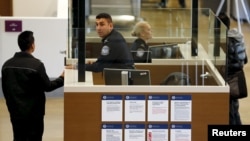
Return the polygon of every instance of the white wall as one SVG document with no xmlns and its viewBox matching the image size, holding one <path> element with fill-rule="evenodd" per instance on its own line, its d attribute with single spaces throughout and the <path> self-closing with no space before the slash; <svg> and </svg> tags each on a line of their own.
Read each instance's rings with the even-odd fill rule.
<svg viewBox="0 0 250 141">
<path fill-rule="evenodd" d="M 14 55 L 14 53 L 19 51 L 19 48 L 17 44 L 17 37 L 20 32 L 5 32 L 5 20 L 22 20 L 22 30 L 31 30 L 34 32 L 36 48 L 35 52 L 33 54 L 36 58 L 40 59 L 45 65 L 47 72 L 50 77 L 58 77 L 61 73 L 64 68 L 64 59 L 65 55 L 60 53 L 60 51 L 66 50 L 67 46 L 68 36 L 68 0 L 13 0 L 13 17 L 0 17 L 0 68 L 2 68 L 3 63 L 8 59 Z M 1 72 L 0 75 L 1 78 Z"/>
<path fill-rule="evenodd" d="M 58 77 L 61 73 L 64 68 L 64 54 L 60 54 L 60 51 L 66 50 L 67 46 L 68 34 L 68 20 L 65 18 L 39 18 L 19 17 L 0 17 L 0 68 L 2 68 L 3 63 L 9 58 L 13 56 L 15 52 L 19 51 L 19 48 L 17 44 L 17 37 L 20 32 L 5 32 L 5 20 L 22 20 L 22 27 L 23 31 L 26 30 L 32 30 L 34 33 L 36 49 L 33 55 L 42 61 L 45 65 L 47 72 L 50 77 Z M 0 76 L 1 78 L 1 73 Z"/>
<path fill-rule="evenodd" d="M 68 0 L 13 0 L 13 16 L 18 17 L 65 17 L 65 19 L 68 15 Z"/>
<path fill-rule="evenodd" d="M 60 18 L 68 18 L 69 14 L 68 15 L 69 9 L 69 2 L 68 4 L 69 0 L 58 0 L 57 3 L 57 17 Z"/>
<path fill-rule="evenodd" d="M 13 16 L 20 17 L 56 17 L 57 15 L 57 0 L 13 0 Z"/>
</svg>

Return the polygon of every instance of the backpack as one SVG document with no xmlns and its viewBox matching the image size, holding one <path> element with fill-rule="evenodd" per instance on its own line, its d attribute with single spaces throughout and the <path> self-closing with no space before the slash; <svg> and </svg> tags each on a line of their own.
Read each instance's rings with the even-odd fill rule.
<svg viewBox="0 0 250 141">
<path fill-rule="evenodd" d="M 170 73 L 161 83 L 161 85 L 191 85 L 190 78 L 187 74 L 180 72 L 172 72 L 174 73 Z"/>
<path fill-rule="evenodd" d="M 237 70 L 243 69 L 244 65 L 248 62 L 248 58 L 247 58 L 245 46 L 243 40 L 243 35 L 236 30 L 237 29 L 233 29 L 228 31 L 228 69 Z"/>
</svg>

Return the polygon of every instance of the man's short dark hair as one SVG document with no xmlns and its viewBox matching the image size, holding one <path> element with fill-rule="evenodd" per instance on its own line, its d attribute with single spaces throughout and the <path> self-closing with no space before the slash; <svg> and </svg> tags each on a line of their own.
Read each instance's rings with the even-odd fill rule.
<svg viewBox="0 0 250 141">
<path fill-rule="evenodd" d="M 18 39 L 18 44 L 21 51 L 25 51 L 29 49 L 30 47 L 34 42 L 33 32 L 31 31 L 23 31 L 23 32 L 19 34 Z"/>
<path fill-rule="evenodd" d="M 97 19 L 99 19 L 104 18 L 108 20 L 108 22 L 112 23 L 112 18 L 110 14 L 106 13 L 101 13 L 97 15 L 96 18 Z"/>
</svg>

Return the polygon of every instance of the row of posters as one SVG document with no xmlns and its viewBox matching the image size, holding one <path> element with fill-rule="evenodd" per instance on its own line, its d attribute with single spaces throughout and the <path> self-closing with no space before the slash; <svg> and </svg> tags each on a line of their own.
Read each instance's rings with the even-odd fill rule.
<svg viewBox="0 0 250 141">
<path fill-rule="evenodd" d="M 192 114 L 192 100 L 191 95 L 171 95 L 169 99 L 169 95 L 148 95 L 146 100 L 146 95 L 125 95 L 124 101 L 122 95 L 102 95 L 102 122 L 107 121 L 123 121 L 123 115 L 125 121 L 146 121 L 146 109 L 147 111 L 147 121 L 169 121 L 168 116 L 169 118 L 169 101 L 170 101 L 170 121 L 176 121 L 191 122 Z M 146 106 L 147 103 L 147 108 Z M 123 107 L 124 104 L 124 109 Z"/>
<path fill-rule="evenodd" d="M 125 124 L 124 131 L 122 125 L 123 124 L 103 124 L 102 127 L 102 141 L 123 141 L 123 130 L 124 132 L 124 140 L 127 141 L 145 141 L 145 139 L 148 141 L 168 141 L 170 137 L 170 140 L 171 141 L 191 141 L 191 125 L 189 124 L 171 124 L 169 129 L 167 124 L 148 124 L 146 129 L 144 124 Z M 170 130 L 170 135 L 169 137 L 169 132 L 168 130 Z"/>
</svg>

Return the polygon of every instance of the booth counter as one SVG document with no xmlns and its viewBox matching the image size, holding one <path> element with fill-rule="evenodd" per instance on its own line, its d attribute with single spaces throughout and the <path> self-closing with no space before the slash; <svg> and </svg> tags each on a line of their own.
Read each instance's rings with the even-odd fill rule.
<svg viewBox="0 0 250 141">
<path fill-rule="evenodd" d="M 228 124 L 229 120 L 229 88 L 215 69 L 213 69 L 213 65 L 207 61 L 205 70 L 209 71 L 211 78 L 208 78 L 202 81 L 200 78 L 193 78 L 192 74 L 190 73 L 192 79 L 198 79 L 199 82 L 192 82 L 192 84 L 187 86 L 159 85 L 165 75 L 169 73 L 169 72 L 165 70 L 173 71 L 180 68 L 178 64 L 182 62 L 177 60 L 165 60 L 165 64 L 163 60 L 152 60 L 156 63 L 148 64 L 136 64 L 136 68 L 149 69 L 151 72 L 152 84 L 145 86 L 126 85 L 108 86 L 103 84 L 103 80 L 102 73 L 98 73 L 86 72 L 86 82 L 78 82 L 77 70 L 65 70 L 64 102 L 64 141 L 81 140 L 93 140 L 98 141 L 105 140 L 103 135 L 105 131 L 103 128 L 107 124 L 118 124 L 122 125 L 122 130 L 121 140 L 125 141 L 125 132 L 127 124 L 140 124 L 145 125 L 145 139 L 146 141 L 148 130 L 147 126 L 151 124 L 157 124 L 168 125 L 168 135 L 166 135 L 169 140 L 174 136 L 171 134 L 173 125 L 190 125 L 189 135 L 192 141 L 206 141 L 207 137 L 208 125 L 213 124 Z M 137 95 L 144 97 L 145 114 L 143 120 L 137 121 L 126 121 L 126 117 L 128 113 L 126 110 L 127 97 L 130 96 L 139 96 Z M 167 96 L 167 117 L 162 121 L 150 121 L 150 97 L 154 96 Z M 110 96 L 120 96 L 122 97 L 121 101 L 122 105 L 121 109 L 122 117 L 119 121 L 112 120 L 113 114 L 112 113 L 106 113 L 111 120 L 109 121 L 103 120 L 105 111 L 102 110 L 107 108 L 102 97 L 108 97 Z M 186 101 L 190 106 L 179 108 L 184 110 L 182 114 L 175 113 L 175 107 L 172 103 L 174 102 L 173 97 L 187 97 L 191 98 Z M 198 64 L 189 60 L 190 72 L 195 73 L 193 69 L 197 68 L 195 64 Z M 184 117 L 188 117 L 188 119 L 176 121 L 173 118 L 176 114 Z M 166 62 L 171 62 L 167 66 Z M 212 68 L 209 67 L 211 64 Z"/>
<path fill-rule="evenodd" d="M 229 87 L 223 78 L 226 61 L 225 49 L 221 48 L 223 43 L 225 46 L 226 38 L 227 28 L 219 23 L 215 15 L 209 9 L 208 16 L 204 16 L 201 9 L 195 12 L 200 19 L 195 22 L 192 16 L 194 11 L 187 9 L 147 9 L 141 12 L 141 17 L 146 17 L 147 21 L 152 25 L 152 30 L 154 34 L 154 38 L 148 42 L 149 45 L 170 44 L 178 44 L 178 50 L 175 50 L 175 57 L 167 58 L 152 58 L 152 63 L 135 63 L 136 69 L 150 70 L 151 85 L 105 85 L 103 73 L 99 73 L 85 72 L 85 82 L 78 82 L 78 70 L 66 70 L 65 75 L 64 98 L 64 141 L 76 141 L 80 140 L 101 141 L 128 141 L 132 140 L 141 141 L 149 140 L 153 137 L 160 137 L 164 140 L 176 140 L 199 141 L 207 141 L 208 137 L 208 125 L 213 124 L 229 124 Z M 102 45 L 100 39 L 97 35 L 93 26 L 86 22 L 86 27 L 72 27 L 69 23 L 69 45 L 67 51 L 67 55 L 66 64 L 75 64 L 79 60 L 80 66 L 89 60 L 94 60 L 99 56 Z M 173 72 L 179 72 L 187 74 L 191 81 L 190 85 L 161 85 L 167 76 Z M 131 28 L 118 27 L 115 29 L 121 32 L 129 45 L 134 41 L 130 34 Z M 160 135 L 155 132 L 151 132 L 151 125 L 163 126 L 166 128 L 157 130 L 165 133 Z M 140 129 L 129 130 L 130 125 L 134 127 L 140 126 Z M 155 16 L 148 16 L 148 12 L 153 12 Z M 154 103 L 152 99 L 162 98 Z M 176 131 L 174 127 L 184 127 Z M 108 101 L 109 98 L 116 101 Z M 111 126 L 111 130 L 106 128 Z"/>
</svg>

